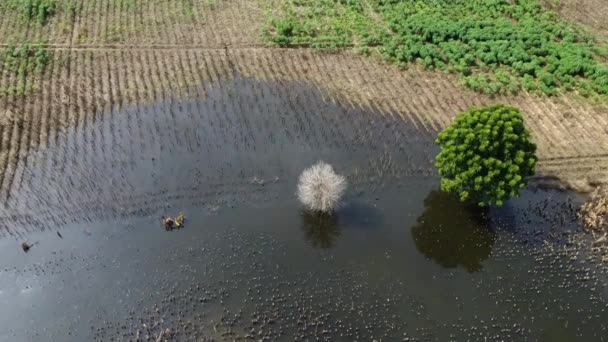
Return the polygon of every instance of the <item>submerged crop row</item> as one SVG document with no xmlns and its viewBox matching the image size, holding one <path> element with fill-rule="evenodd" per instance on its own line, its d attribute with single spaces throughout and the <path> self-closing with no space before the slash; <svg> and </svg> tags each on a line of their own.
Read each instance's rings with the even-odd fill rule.
<svg viewBox="0 0 608 342">
<path fill-rule="evenodd" d="M 520 90 L 554 95 L 561 91 L 576 91 L 585 96 L 608 96 L 608 46 L 582 28 L 559 19 L 556 14 L 544 8 L 540 0 L 474 0 L 440 0 L 436 1 L 402 0 L 316 0 L 310 1 L 290 0 L 273 12 L 266 30 L 267 38 L 282 46 L 307 44 L 313 47 L 334 48 L 353 46 L 364 52 L 376 51 L 392 62 L 399 64 L 418 63 L 430 69 L 438 69 L 458 74 L 466 86 L 483 93 L 494 94 L 516 93 Z"/>
</svg>

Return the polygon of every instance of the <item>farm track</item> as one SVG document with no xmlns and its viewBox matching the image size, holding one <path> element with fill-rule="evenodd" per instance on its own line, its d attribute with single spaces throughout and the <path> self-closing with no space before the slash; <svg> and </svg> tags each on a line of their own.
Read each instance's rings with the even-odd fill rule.
<svg viewBox="0 0 608 342">
<path fill-rule="evenodd" d="M 5 36 L 33 42 L 45 37 L 53 59 L 43 74 L 25 78 L 34 91 L 27 96 L 7 95 L 0 98 L 0 223 L 35 229 L 81 220 L 85 211 L 107 217 L 125 212 L 146 215 L 181 197 L 215 206 L 219 200 L 225 206 L 240 197 L 257 194 L 241 179 L 247 169 L 262 168 L 246 154 L 241 156 L 239 173 L 227 176 L 221 166 L 207 171 L 214 179 L 205 179 L 189 190 L 176 183 L 161 191 L 156 188 L 139 191 L 133 187 L 132 171 L 156 165 L 131 159 L 174 151 L 214 156 L 224 145 L 247 151 L 284 148 L 285 142 L 302 142 L 306 147 L 323 145 L 340 149 L 359 144 L 372 146 L 380 152 L 390 146 L 389 160 L 396 154 L 406 155 L 408 168 L 388 172 L 381 166 L 369 166 L 370 174 L 379 180 L 365 186 L 372 188 L 386 176 L 398 178 L 405 175 L 431 176 L 431 162 L 408 156 L 410 139 L 422 139 L 427 143 L 460 112 L 471 106 L 502 102 L 521 107 L 538 146 L 538 175 L 559 178 L 579 190 L 608 180 L 608 108 L 589 104 L 573 98 L 541 98 L 525 94 L 517 97 L 488 97 L 462 88 L 453 77 L 412 67 L 406 70 L 348 52 L 333 54 L 306 49 L 283 50 L 269 47 L 260 40 L 263 12 L 255 1 L 227 1 L 191 0 L 191 10 L 176 5 L 177 1 L 154 0 L 129 2 L 119 1 L 84 1 L 73 16 L 63 13 L 52 19 L 44 29 L 3 14 L 7 9 L 0 4 L 0 30 Z M 0 70 L 0 90 L 18 86 L 20 79 L 8 70 Z M 127 179 L 105 179 L 116 170 Z M 172 127 L 187 126 L 185 134 L 176 134 Z M 254 86 L 244 80 L 255 80 L 273 85 Z M 235 85 L 242 85 L 248 90 L 232 92 Z M 4 233 L 14 234 L 20 232 L 7 227 Z M 276 170 L 275 175 L 290 175 L 287 171 Z M 262 200 L 267 192 L 257 193 Z"/>
</svg>

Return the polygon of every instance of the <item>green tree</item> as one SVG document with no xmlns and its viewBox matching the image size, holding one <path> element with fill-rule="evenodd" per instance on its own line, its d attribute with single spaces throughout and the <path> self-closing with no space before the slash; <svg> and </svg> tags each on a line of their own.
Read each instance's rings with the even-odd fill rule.
<svg viewBox="0 0 608 342">
<path fill-rule="evenodd" d="M 537 159 L 535 155 L 536 147 L 531 141 L 529 131 L 525 128 L 522 114 L 517 108 L 501 105 L 496 105 L 480 108 L 472 108 L 458 115 L 453 123 L 440 133 L 435 141 L 442 149 L 436 158 L 435 165 L 441 177 L 441 190 L 449 192 L 453 192 L 459 195 L 461 201 L 476 201 L 480 206 L 489 205 L 502 205 L 503 201 L 518 195 L 520 189 L 526 185 L 526 177 L 533 175 Z"/>
</svg>

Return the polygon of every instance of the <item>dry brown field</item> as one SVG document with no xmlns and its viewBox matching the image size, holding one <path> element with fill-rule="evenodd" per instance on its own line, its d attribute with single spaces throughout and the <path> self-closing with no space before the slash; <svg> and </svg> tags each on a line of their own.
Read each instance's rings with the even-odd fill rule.
<svg viewBox="0 0 608 342">
<path fill-rule="evenodd" d="M 602 0 L 562 0 L 555 4 L 549 7 L 554 10 L 563 17 L 587 26 L 593 29 L 593 31 L 601 34 L 605 37 L 608 37 L 608 4 Z"/>
</svg>

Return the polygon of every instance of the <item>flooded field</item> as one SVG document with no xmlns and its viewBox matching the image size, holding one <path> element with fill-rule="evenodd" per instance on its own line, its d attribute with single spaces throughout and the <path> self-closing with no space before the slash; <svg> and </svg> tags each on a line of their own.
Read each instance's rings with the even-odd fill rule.
<svg viewBox="0 0 608 342">
<path fill-rule="evenodd" d="M 12 186 L 3 193 L 0 283 L 0 305 L 8 309 L 0 317 L 0 340 L 201 340 L 464 341 L 604 341 L 607 335 L 608 297 L 605 268 L 596 265 L 588 250 L 589 242 L 576 223 L 575 211 L 581 199 L 575 194 L 531 187 L 503 207 L 485 212 L 474 211 L 438 190 L 438 179 L 433 167 L 434 132 L 417 130 L 396 114 L 329 100 L 309 82 L 269 82 L 238 76 L 206 85 L 192 100 L 169 99 L 163 102 L 124 108 L 85 125 L 70 127 L 44 148 L 30 151 L 17 165 Z M 325 160 L 348 178 L 349 186 L 343 205 L 331 220 L 303 212 L 294 193 L 299 172 L 318 160 Z M 188 220 L 184 229 L 165 231 L 160 222 L 161 215 L 175 215 L 184 211 Z M 34 244 L 27 254 L 20 249 L 23 240 Z"/>
</svg>

